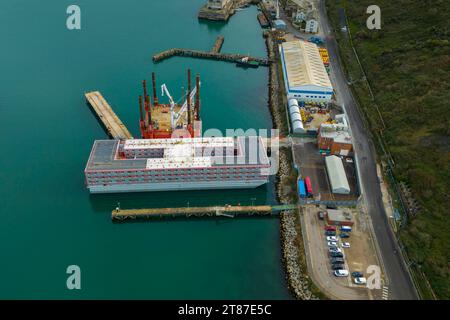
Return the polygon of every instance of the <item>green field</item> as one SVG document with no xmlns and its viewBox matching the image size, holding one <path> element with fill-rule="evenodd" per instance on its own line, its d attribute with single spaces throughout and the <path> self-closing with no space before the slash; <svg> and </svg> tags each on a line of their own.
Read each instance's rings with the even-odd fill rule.
<svg viewBox="0 0 450 320">
<path fill-rule="evenodd" d="M 450 25 L 450 13 L 446 1 L 440 0 L 433 1 L 379 0 L 375 2 L 368 0 L 327 0 L 328 14 L 335 29 L 344 65 L 375 141 L 382 161 L 388 162 L 383 149 L 392 156 L 395 177 L 398 182 L 405 182 L 410 188 L 421 209 L 416 217 L 409 217 L 405 227 L 400 233 L 400 237 L 413 264 L 413 276 L 419 284 L 422 298 L 450 299 L 450 207 L 449 203 L 450 183 L 450 49 L 449 45 Z M 375 3 L 381 8 L 382 30 L 369 30 L 366 26 L 366 7 Z M 345 8 L 351 37 L 340 29 L 339 8 Z M 360 59 L 363 71 L 360 67 L 351 48 L 352 42 Z M 375 97 L 372 102 L 369 84 Z M 365 71 L 367 82 L 363 77 Z"/>
</svg>

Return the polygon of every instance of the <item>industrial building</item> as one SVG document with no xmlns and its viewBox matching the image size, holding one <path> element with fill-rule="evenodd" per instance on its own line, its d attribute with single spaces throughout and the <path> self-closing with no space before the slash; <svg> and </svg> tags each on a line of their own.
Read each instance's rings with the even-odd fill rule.
<svg viewBox="0 0 450 320">
<path fill-rule="evenodd" d="M 317 8 L 313 2 L 309 0 L 292 0 L 296 7 L 296 10 L 292 10 L 292 17 L 295 23 L 299 24 L 305 27 L 301 27 L 300 30 L 309 33 L 317 33 L 319 28 Z"/>
<path fill-rule="evenodd" d="M 308 18 L 306 22 L 305 32 L 310 33 L 316 33 L 318 32 L 319 22 L 314 18 Z"/>
<path fill-rule="evenodd" d="M 288 99 L 296 99 L 300 101 L 317 103 L 324 102 L 326 103 L 331 101 L 333 94 L 333 88 L 319 52 L 317 45 L 313 43 L 297 40 L 282 43 L 279 47 L 282 62 L 285 87 Z"/>
<path fill-rule="evenodd" d="M 222 10 L 228 6 L 234 0 L 208 0 L 207 3 L 207 8 L 213 10 Z"/>
<path fill-rule="evenodd" d="M 338 194 L 350 194 L 350 188 L 342 161 L 340 157 L 334 155 L 325 157 L 326 168 L 329 180 L 331 187 L 331 192 Z"/>
<path fill-rule="evenodd" d="M 348 226 L 350 227 L 354 225 L 352 213 L 344 211 L 340 210 L 328 209 L 325 213 L 325 217 L 324 217 L 328 225 L 343 226 Z"/>
<path fill-rule="evenodd" d="M 204 19 L 220 21 L 227 21 L 233 12 L 234 0 L 208 0 L 205 5 L 200 8 L 198 15 L 198 19 Z"/>
<path fill-rule="evenodd" d="M 335 120 L 331 123 L 324 123 L 320 125 L 318 136 L 318 144 L 320 152 L 329 155 L 333 155 L 348 156 L 353 150 L 353 141 L 352 137 L 350 133 L 348 123 L 345 114 L 335 115 Z"/>
</svg>

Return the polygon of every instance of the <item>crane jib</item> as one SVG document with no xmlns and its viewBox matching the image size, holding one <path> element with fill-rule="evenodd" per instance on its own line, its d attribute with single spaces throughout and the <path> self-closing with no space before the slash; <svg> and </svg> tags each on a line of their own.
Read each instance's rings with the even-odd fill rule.
<svg viewBox="0 0 450 320">
<path fill-rule="evenodd" d="M 187 100 L 185 100 L 183 104 L 178 113 L 174 111 L 175 103 L 166 85 L 167 84 L 162 84 L 161 87 L 162 96 L 166 95 L 168 97 L 170 105 L 171 115 L 171 126 L 173 130 L 176 125 L 176 124 L 183 114 L 188 114 L 186 113 L 187 107 Z M 195 96 L 197 92 L 197 86 L 195 86 L 191 92 L 190 95 L 191 100 L 189 101 L 193 101 Z"/>
</svg>

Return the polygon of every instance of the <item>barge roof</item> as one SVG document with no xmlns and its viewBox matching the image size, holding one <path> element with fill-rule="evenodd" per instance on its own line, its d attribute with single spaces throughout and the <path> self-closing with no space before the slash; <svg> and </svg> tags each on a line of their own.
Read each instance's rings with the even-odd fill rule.
<svg viewBox="0 0 450 320">
<path fill-rule="evenodd" d="M 85 171 L 110 170 L 129 170 L 138 169 L 142 170 L 184 168 L 201 168 L 227 166 L 252 165 L 257 166 L 268 166 L 270 163 L 264 146 L 261 137 L 230 137 L 197 138 L 185 139 L 138 139 L 119 141 L 121 140 L 95 140 Z M 148 149 L 163 149 L 162 157 L 134 158 L 129 158 L 125 159 L 118 156 L 120 147 L 124 150 L 137 149 L 143 150 Z M 218 155 L 211 155 L 211 150 L 222 150 L 225 148 L 224 152 L 218 152 Z M 232 153 L 227 155 L 228 148 L 231 148 Z M 238 155 L 233 155 L 236 148 Z M 255 143 L 255 148 L 249 148 Z"/>
</svg>

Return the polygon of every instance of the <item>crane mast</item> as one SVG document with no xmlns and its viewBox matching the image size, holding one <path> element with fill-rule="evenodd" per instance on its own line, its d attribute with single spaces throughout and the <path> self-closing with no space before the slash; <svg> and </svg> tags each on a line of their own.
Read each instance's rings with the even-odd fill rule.
<svg viewBox="0 0 450 320">
<path fill-rule="evenodd" d="M 170 111 L 171 129 L 174 130 L 175 128 L 175 115 L 174 111 L 175 103 L 165 83 L 162 85 L 161 86 L 162 95 L 163 97 L 165 93 L 169 99 L 170 107 Z"/>
</svg>

